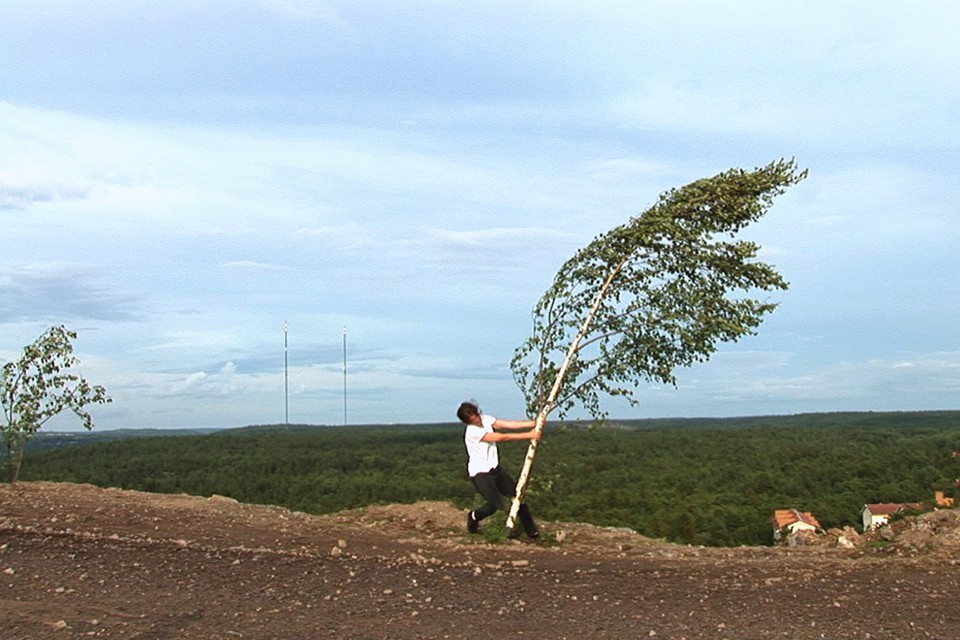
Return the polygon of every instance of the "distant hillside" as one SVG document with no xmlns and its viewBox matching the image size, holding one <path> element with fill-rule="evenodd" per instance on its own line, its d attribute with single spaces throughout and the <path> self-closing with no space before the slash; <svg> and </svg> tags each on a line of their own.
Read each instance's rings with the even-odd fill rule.
<svg viewBox="0 0 960 640">
<path fill-rule="evenodd" d="M 923 502 L 932 500 L 935 490 L 957 497 L 960 459 L 951 454 L 960 448 L 960 412 L 919 412 L 911 413 L 842 413 L 699 420 L 652 420 L 549 424 L 529 486 L 529 502 L 542 517 L 633 529 L 649 537 L 690 544 L 721 546 L 771 543 L 771 515 L 776 508 L 811 511 L 825 527 L 860 526 L 860 511 L 867 502 Z M 306 425 L 267 425 L 186 435 L 150 432 L 113 433 L 113 440 L 27 453 L 22 479 L 73 482 L 154 492 L 228 496 L 247 503 L 273 504 L 309 513 L 321 514 L 378 504 L 444 500 L 466 509 L 479 500 L 466 475 L 462 429 L 453 423 L 417 425 L 326 427 Z M 516 473 L 525 451 L 524 443 L 512 442 L 500 445 L 502 462 Z"/>
<path fill-rule="evenodd" d="M 216 432 L 216 429 L 202 428 L 195 429 L 136 429 L 96 430 L 80 432 L 50 432 L 40 431 L 28 444 L 28 452 L 37 453 L 65 447 L 71 447 L 138 438 L 151 437 L 174 437 L 203 435 Z"/>
<path fill-rule="evenodd" d="M 877 427 L 893 428 L 926 426 L 935 427 L 960 426 L 960 411 L 926 411 L 922 412 L 835 412 L 720 418 L 661 418 L 639 419 L 608 419 L 599 423 L 591 420 L 550 421 L 552 427 L 570 429 L 588 429 L 603 428 L 633 430 L 642 429 L 762 428 Z M 375 429 L 414 430 L 457 426 L 452 423 L 414 423 L 353 425 L 283 424 L 278 423 L 229 428 L 141 429 L 96 430 L 80 432 L 39 432 L 30 443 L 30 452 L 39 452 L 59 448 L 137 438 L 197 436 L 217 433 L 227 435 L 237 434 L 250 435 L 308 432 L 320 429 Z"/>
</svg>

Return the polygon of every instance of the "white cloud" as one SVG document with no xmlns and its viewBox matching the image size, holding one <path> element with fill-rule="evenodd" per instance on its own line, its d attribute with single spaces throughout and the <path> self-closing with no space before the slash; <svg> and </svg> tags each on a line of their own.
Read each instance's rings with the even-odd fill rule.
<svg viewBox="0 0 960 640">
<path fill-rule="evenodd" d="M 734 414 L 750 407 L 769 406 L 783 407 L 793 405 L 803 410 L 817 410 L 821 408 L 860 410 L 909 410 L 954 408 L 954 393 L 960 388 L 960 352 L 913 353 L 906 361 L 902 356 L 801 364 L 800 357 L 785 353 L 745 352 L 721 352 L 709 362 L 680 375 L 680 396 L 701 396 L 701 406 L 711 406 L 703 401 L 708 400 L 716 410 Z"/>
<path fill-rule="evenodd" d="M 0 211 L 6 209 L 23 210 L 36 203 L 76 200 L 80 200 L 89 196 L 89 187 L 66 175 L 56 175 L 46 171 L 0 168 Z"/>
<path fill-rule="evenodd" d="M 493 228 L 468 230 L 455 230 L 432 228 L 426 230 L 431 243 L 442 246 L 447 246 L 457 251 L 464 249 L 475 249 L 497 251 L 517 251 L 532 246 L 541 246 L 548 243 L 562 242 L 570 245 L 578 239 L 575 234 L 544 228 L 509 228 L 497 227 Z"/>
<path fill-rule="evenodd" d="M 228 262 L 222 265 L 226 268 L 242 271 L 259 272 L 268 272 L 287 271 L 289 267 L 278 264 L 261 262 L 249 260 Z"/>
</svg>

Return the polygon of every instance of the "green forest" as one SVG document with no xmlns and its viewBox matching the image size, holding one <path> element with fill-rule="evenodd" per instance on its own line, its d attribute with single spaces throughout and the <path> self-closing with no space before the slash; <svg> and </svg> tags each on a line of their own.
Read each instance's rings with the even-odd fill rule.
<svg viewBox="0 0 960 640">
<path fill-rule="evenodd" d="M 936 489 L 955 496 L 960 467 L 960 412 L 920 412 L 912 413 L 842 413 L 750 418 L 647 420 L 549 424 L 546 430 L 528 488 L 528 500 L 537 518 L 631 528 L 644 535 L 682 543 L 716 546 L 771 544 L 771 516 L 774 509 L 793 508 L 813 512 L 824 527 L 859 526 L 862 506 L 872 502 L 931 502 Z M 155 492 L 229 496 L 243 502 L 269 504 L 317 514 L 384 503 L 410 503 L 422 500 L 449 501 L 466 510 L 481 502 L 466 475 L 462 427 L 452 424 L 328 427 L 310 426 L 262 426 L 191 435 L 134 437 L 43 449 L 41 437 L 26 459 L 21 479 L 74 482 Z M 516 475 L 525 450 L 525 443 L 500 443 L 501 462 Z"/>
</svg>

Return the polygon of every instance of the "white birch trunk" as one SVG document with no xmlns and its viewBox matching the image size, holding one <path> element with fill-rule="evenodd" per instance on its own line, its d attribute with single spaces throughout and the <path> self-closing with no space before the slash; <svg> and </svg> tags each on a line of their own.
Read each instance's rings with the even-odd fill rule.
<svg viewBox="0 0 960 640">
<path fill-rule="evenodd" d="M 610 273 L 595 297 L 594 302 L 577 335 L 571 343 L 555 378 L 551 391 L 537 415 L 534 428 L 535 431 L 542 431 L 547 418 L 553 407 L 570 364 L 579 347 L 580 343 L 587 333 L 613 280 L 629 259 L 629 255 Z M 506 527 L 509 532 L 513 530 L 535 455 L 539 440 L 531 440 L 524 461 L 517 483 L 517 489 L 506 522 Z"/>
</svg>

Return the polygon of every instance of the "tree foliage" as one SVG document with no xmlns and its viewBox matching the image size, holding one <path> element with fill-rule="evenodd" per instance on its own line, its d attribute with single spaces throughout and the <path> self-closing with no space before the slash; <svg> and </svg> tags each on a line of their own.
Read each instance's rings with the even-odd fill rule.
<svg viewBox="0 0 960 640">
<path fill-rule="evenodd" d="M 107 403 L 111 401 L 102 385 L 92 385 L 71 369 L 80 362 L 73 354 L 73 341 L 77 334 L 60 325 L 50 328 L 33 343 L 25 347 L 19 360 L 5 363 L 0 374 L 0 401 L 3 407 L 4 423 L 2 427 L 6 451 L 10 482 L 17 482 L 26 444 L 47 421 L 65 411 L 69 410 L 79 417 L 84 427 L 89 431 L 93 426 L 92 418 L 85 408 L 89 404 Z"/>
<path fill-rule="evenodd" d="M 755 260 L 759 247 L 755 243 L 734 239 L 737 232 L 766 213 L 775 196 L 806 177 L 806 171 L 798 171 L 795 162 L 780 160 L 753 171 L 734 169 L 667 192 L 646 212 L 594 239 L 563 265 L 550 287 L 534 308 L 534 335 L 518 348 L 510 366 L 540 430 L 554 408 L 562 416 L 576 404 L 581 404 L 596 417 L 602 417 L 600 395 L 623 396 L 634 404 L 633 390 L 644 380 L 675 384 L 675 369 L 708 359 L 720 342 L 733 341 L 752 332 L 776 305 L 746 295 L 758 291 L 787 288 L 787 284 L 772 266 Z M 534 440 L 529 444 L 507 519 L 508 529 L 514 524 L 539 441 Z"/>
<path fill-rule="evenodd" d="M 642 214 L 594 239 L 563 265 L 552 284 L 533 309 L 533 335 L 517 349 L 511 364 L 514 376 L 525 395 L 530 412 L 544 417 L 555 408 L 561 417 L 579 402 L 595 417 L 602 417 L 601 395 L 624 396 L 633 403 L 633 391 L 643 380 L 675 384 L 675 369 L 708 359 L 720 342 L 735 341 L 754 330 L 776 304 L 752 297 L 756 292 L 787 288 L 787 284 L 772 266 L 755 260 L 759 247 L 753 242 L 734 239 L 735 234 L 764 214 L 776 196 L 806 177 L 806 171 L 798 171 L 794 162 L 781 160 L 752 171 L 733 169 L 662 194 L 659 201 Z"/>
</svg>

